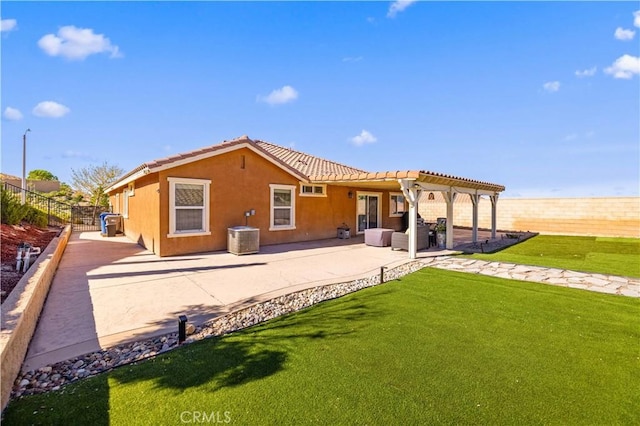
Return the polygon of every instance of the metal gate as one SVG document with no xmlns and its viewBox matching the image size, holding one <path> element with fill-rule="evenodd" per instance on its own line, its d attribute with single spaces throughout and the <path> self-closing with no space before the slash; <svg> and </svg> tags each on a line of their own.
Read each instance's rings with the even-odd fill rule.
<svg viewBox="0 0 640 426">
<path fill-rule="evenodd" d="M 104 212 L 110 212 L 110 208 L 99 206 L 87 206 L 73 205 L 55 200 L 38 193 L 26 190 L 25 193 L 25 203 L 46 214 L 48 219 L 48 226 L 63 226 L 70 223 L 73 231 L 101 231 L 100 214 Z M 20 201 L 22 188 L 3 182 L 3 188 L 8 191 Z"/>
</svg>

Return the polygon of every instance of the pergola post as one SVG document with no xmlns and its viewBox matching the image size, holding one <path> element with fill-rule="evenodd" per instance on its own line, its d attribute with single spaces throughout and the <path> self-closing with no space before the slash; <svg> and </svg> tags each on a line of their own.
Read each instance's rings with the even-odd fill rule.
<svg viewBox="0 0 640 426">
<path fill-rule="evenodd" d="M 497 211 L 498 193 L 494 193 L 496 194 L 490 196 L 491 204 L 491 238 L 494 239 L 496 238 L 497 224 Z"/>
<path fill-rule="evenodd" d="M 445 200 L 446 204 L 447 215 L 446 228 L 446 249 L 453 249 L 454 242 L 453 235 L 453 206 L 456 196 L 456 194 L 451 187 L 449 191 L 443 191 L 442 194 Z"/>
<path fill-rule="evenodd" d="M 417 255 L 417 225 L 418 201 L 421 191 L 415 184 L 415 180 L 411 179 L 400 179 L 399 181 L 404 196 L 407 200 L 409 205 L 409 213 L 408 222 L 409 228 L 408 243 L 409 259 L 416 259 Z"/>
<path fill-rule="evenodd" d="M 472 242 L 476 244 L 478 237 L 478 207 L 480 195 L 476 193 L 474 194 L 469 194 L 472 204 Z"/>
</svg>

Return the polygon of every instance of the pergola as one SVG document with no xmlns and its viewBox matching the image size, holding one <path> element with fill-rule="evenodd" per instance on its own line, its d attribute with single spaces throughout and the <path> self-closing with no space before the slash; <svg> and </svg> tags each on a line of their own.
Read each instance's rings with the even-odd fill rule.
<svg viewBox="0 0 640 426">
<path fill-rule="evenodd" d="M 496 212 L 499 193 L 505 190 L 504 186 L 496 184 L 427 171 L 396 171 L 390 172 L 366 173 L 343 175 L 336 174 L 309 177 L 311 182 L 338 185 L 352 186 L 356 185 L 363 188 L 379 189 L 396 191 L 401 190 L 409 205 L 409 257 L 414 260 L 417 256 L 417 227 L 418 201 L 423 191 L 434 192 L 441 192 L 446 203 L 447 208 L 446 237 L 446 249 L 453 249 L 453 214 L 454 202 L 458 194 L 468 194 L 472 203 L 472 236 L 473 242 L 477 242 L 478 219 L 478 203 L 482 195 L 490 196 L 491 204 L 491 232 L 492 238 L 496 238 Z"/>
</svg>

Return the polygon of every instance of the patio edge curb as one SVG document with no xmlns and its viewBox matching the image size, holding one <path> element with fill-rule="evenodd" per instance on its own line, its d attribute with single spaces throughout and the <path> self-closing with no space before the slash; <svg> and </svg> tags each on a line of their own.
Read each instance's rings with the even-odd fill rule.
<svg viewBox="0 0 640 426">
<path fill-rule="evenodd" d="M 21 279 L 2 305 L 0 344 L 1 384 L 1 411 L 5 408 L 9 401 L 14 381 L 18 376 L 32 337 L 34 333 L 54 276 L 71 235 L 71 226 L 67 225 L 59 236 L 55 237 Z"/>
</svg>

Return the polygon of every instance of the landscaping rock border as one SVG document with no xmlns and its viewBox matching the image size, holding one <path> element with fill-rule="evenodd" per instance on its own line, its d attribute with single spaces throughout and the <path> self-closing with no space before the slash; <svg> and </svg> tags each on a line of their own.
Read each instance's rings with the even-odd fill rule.
<svg viewBox="0 0 640 426">
<path fill-rule="evenodd" d="M 18 398 L 22 396 L 60 390 L 64 385 L 126 365 L 154 357 L 178 347 L 178 333 L 174 332 L 158 337 L 120 345 L 90 353 L 19 375 L 14 383 L 11 398 Z M 359 290 L 381 284 L 380 273 L 366 278 L 358 279 L 343 283 L 325 285 L 303 290 L 258 303 L 220 317 L 196 327 L 195 331 L 184 343 L 189 343 L 238 331 L 280 316 L 301 310 L 327 300 L 334 299 Z M 384 282 L 393 281 L 428 266 L 417 260 L 384 271 Z"/>
</svg>

